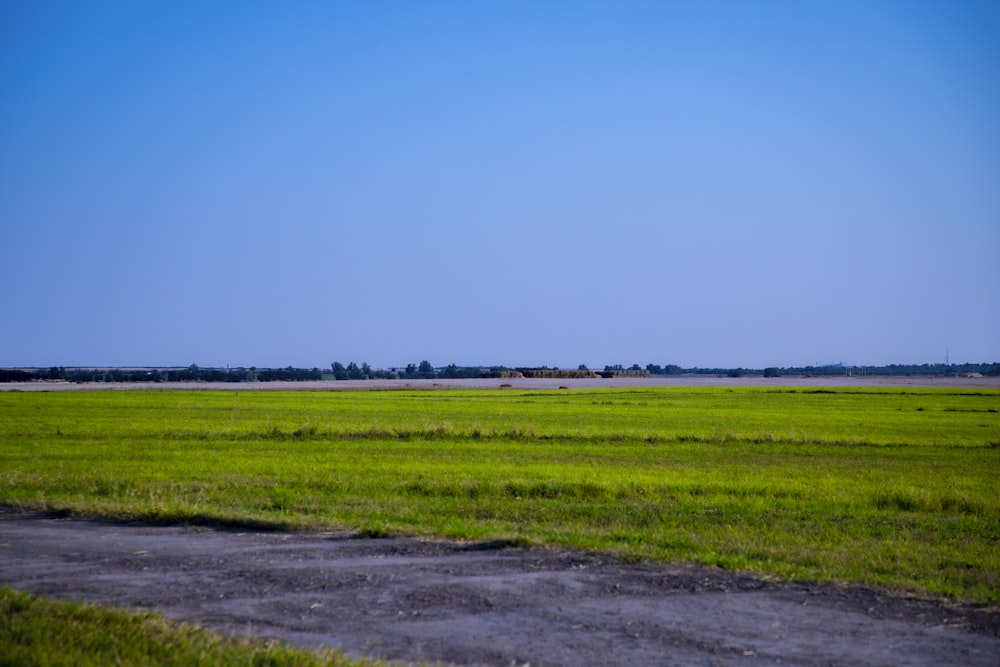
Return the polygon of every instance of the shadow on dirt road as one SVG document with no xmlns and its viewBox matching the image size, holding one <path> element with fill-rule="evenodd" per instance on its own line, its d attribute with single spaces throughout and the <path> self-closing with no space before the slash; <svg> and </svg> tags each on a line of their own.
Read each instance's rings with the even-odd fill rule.
<svg viewBox="0 0 1000 667">
<path fill-rule="evenodd" d="M 1000 614 L 996 610 L 900 597 L 860 588 L 782 583 L 719 570 L 676 566 L 629 565 L 598 557 L 533 549 L 504 548 L 502 544 L 461 544 L 403 539 L 358 539 L 336 534 L 249 533 L 38 518 L 0 512 L 0 584 L 40 595 L 162 611 L 166 616 L 232 633 L 286 638 L 291 644 L 339 646 L 349 653 L 409 662 L 423 660 L 464 664 L 599 665 L 997 665 L 1000 661 Z"/>
</svg>

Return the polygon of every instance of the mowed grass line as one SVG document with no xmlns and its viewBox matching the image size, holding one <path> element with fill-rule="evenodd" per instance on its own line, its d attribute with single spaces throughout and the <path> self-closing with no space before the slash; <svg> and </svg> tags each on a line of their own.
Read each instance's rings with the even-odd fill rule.
<svg viewBox="0 0 1000 667">
<path fill-rule="evenodd" d="M 996 484 L 1000 463 L 1000 392 L 941 390 L 821 390 L 769 388 L 648 388 L 628 390 L 314 393 L 230 392 L 0 393 L 0 504 L 72 514 L 158 521 L 311 529 L 345 527 L 371 535 L 399 533 L 467 539 L 501 539 L 607 552 L 659 561 L 682 560 L 802 579 L 865 582 L 990 602 L 1000 602 L 1000 502 Z"/>
</svg>

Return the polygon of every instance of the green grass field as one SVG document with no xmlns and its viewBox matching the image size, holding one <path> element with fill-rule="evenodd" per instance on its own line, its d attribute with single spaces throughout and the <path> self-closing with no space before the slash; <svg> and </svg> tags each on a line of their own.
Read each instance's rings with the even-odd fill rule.
<svg viewBox="0 0 1000 667">
<path fill-rule="evenodd" d="M 491 539 L 601 551 L 657 561 L 680 560 L 809 580 L 843 580 L 949 595 L 982 602 L 1000 602 L 1000 392 L 975 390 L 750 388 L 669 388 L 531 391 L 226 392 L 0 392 L 0 504 L 69 514 L 170 522 L 304 529 L 349 528 L 371 535 L 398 533 L 470 539 Z"/>
</svg>

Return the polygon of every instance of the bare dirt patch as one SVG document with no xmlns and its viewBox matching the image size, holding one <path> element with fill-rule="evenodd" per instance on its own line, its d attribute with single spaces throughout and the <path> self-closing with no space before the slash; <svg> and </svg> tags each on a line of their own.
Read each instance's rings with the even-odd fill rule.
<svg viewBox="0 0 1000 667">
<path fill-rule="evenodd" d="M 500 543 L 467 544 L 409 539 L 361 539 L 345 534 L 259 533 L 40 518 L 0 512 L 0 583 L 39 595 L 161 611 L 167 616 L 232 633 L 279 637 L 302 646 L 339 646 L 349 653 L 409 662 L 424 660 L 459 664 L 616 665 L 996 665 L 1000 656 L 1000 611 L 980 606 L 903 596 L 856 587 L 797 584 L 708 568 L 623 563 L 603 556 L 513 547 Z"/>
</svg>

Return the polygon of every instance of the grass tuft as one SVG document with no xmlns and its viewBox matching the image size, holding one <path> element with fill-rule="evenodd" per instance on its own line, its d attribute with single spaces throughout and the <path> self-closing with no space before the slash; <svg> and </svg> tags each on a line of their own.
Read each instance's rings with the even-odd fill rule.
<svg viewBox="0 0 1000 667">
<path fill-rule="evenodd" d="M 71 602 L 61 602 L 42 599 L 7 588 L 0 588 L 0 663 L 7 665 L 44 665 L 54 667 L 103 667 L 107 665 L 231 665 L 239 667 L 357 667 L 383 664 L 368 660 L 347 659 L 340 651 L 323 650 L 310 651 L 293 648 L 282 642 L 263 640 L 228 638 L 198 627 L 169 621 L 154 613 L 127 611 Z"/>
</svg>

